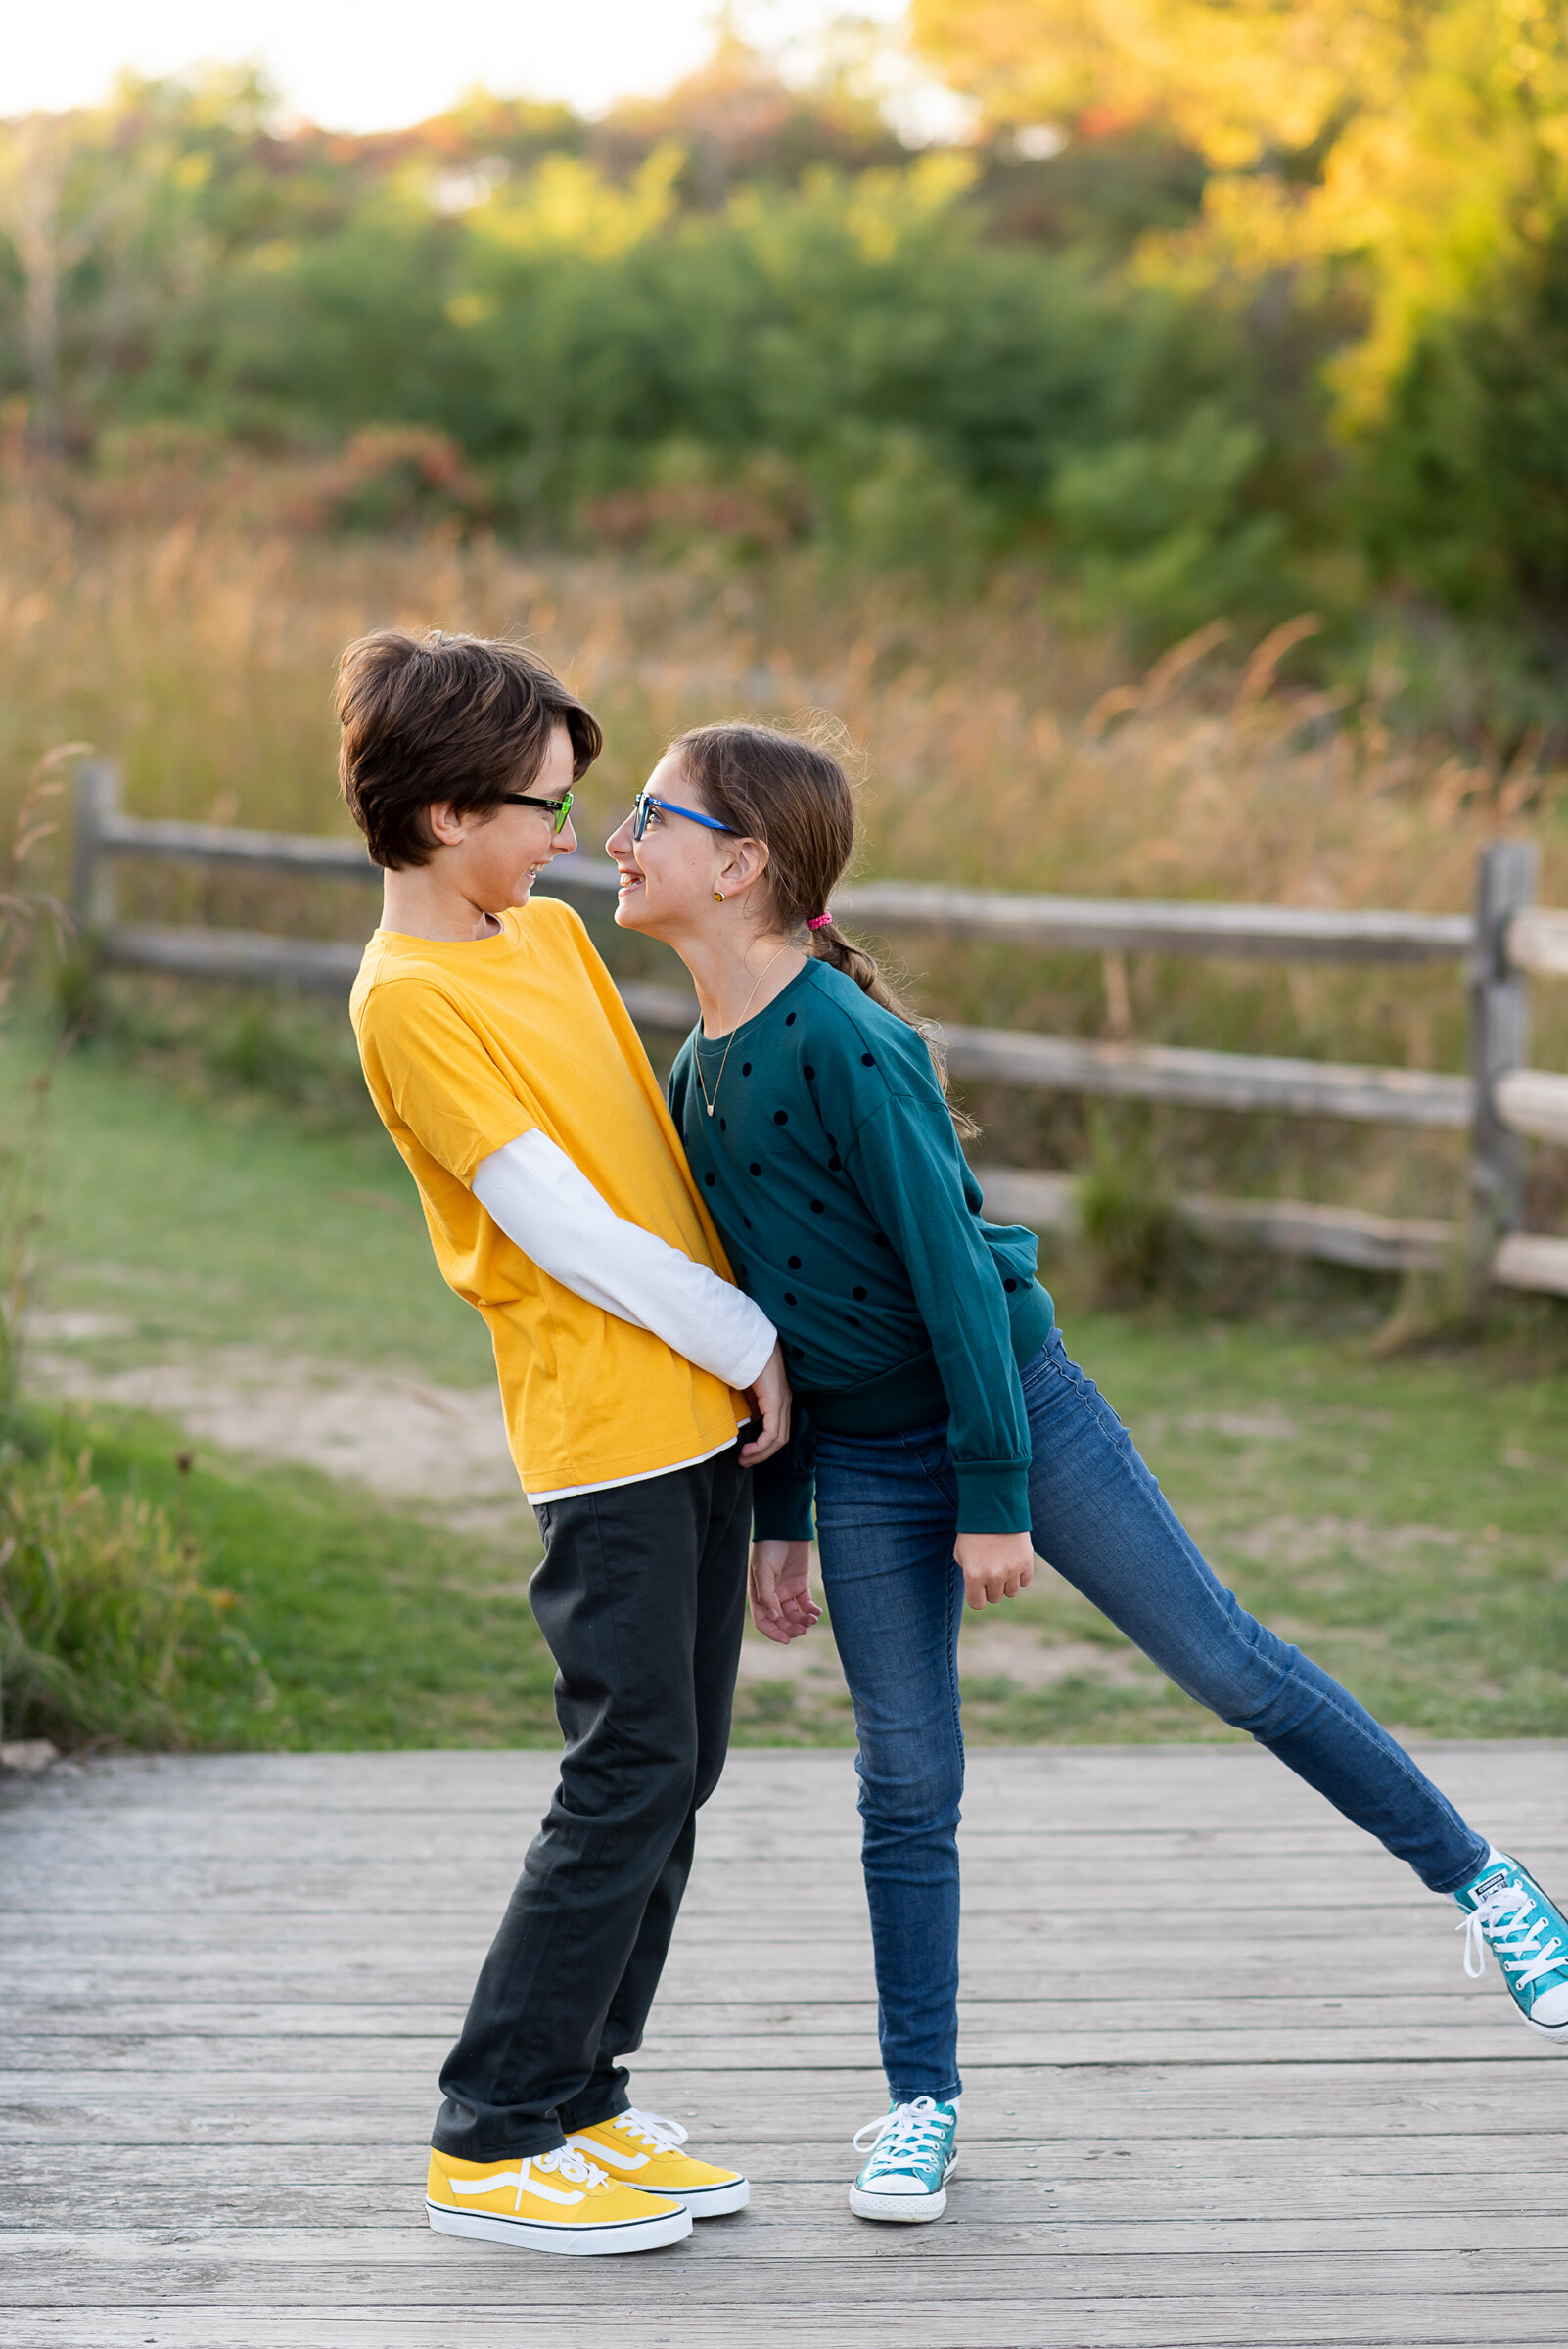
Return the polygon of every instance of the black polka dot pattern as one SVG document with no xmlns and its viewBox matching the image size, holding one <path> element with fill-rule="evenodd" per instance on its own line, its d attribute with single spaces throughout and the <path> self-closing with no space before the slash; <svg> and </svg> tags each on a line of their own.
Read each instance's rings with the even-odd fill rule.
<svg viewBox="0 0 1568 2349">
<path fill-rule="evenodd" d="M 901 1241 L 873 1225 L 843 1146 L 825 1124 L 829 1116 L 845 1127 L 853 1144 L 864 1119 L 886 1108 L 891 1083 L 898 1093 L 905 1062 L 891 1041 L 895 1075 L 886 1082 L 872 1034 L 860 1023 L 857 1060 L 852 1032 L 841 1040 L 788 1006 L 757 1023 L 746 1061 L 730 1063 L 724 1111 L 708 1123 L 692 1086 L 681 1114 L 699 1192 L 718 1222 L 736 1279 L 776 1318 L 791 1381 L 804 1389 L 810 1383 L 819 1321 L 825 1361 L 833 1353 L 835 1327 L 843 1359 L 862 1359 L 870 1372 L 903 1345 L 904 1316 L 911 1302 L 901 1267 Z M 948 1201 L 945 1216 L 961 1255 L 987 1236 L 1011 1316 L 1027 1306 L 1031 1272 L 1016 1248 L 997 1249 L 974 1220 L 986 1211 L 969 1196 Z M 757 1214 L 742 1215 L 738 1193 L 738 1176 L 748 1175 Z M 912 1204 L 937 1172 L 911 1165 Z M 722 1049 L 702 1053 L 702 1070 L 712 1085 Z M 922 1150 L 912 1128 L 908 1145 L 918 1161 Z M 828 1066 L 812 1059 L 813 1049 L 829 1053 Z M 773 1286 L 781 1269 L 792 1287 Z M 741 1247 L 758 1255 L 740 1263 Z M 810 1293 L 802 1285 L 809 1263 Z"/>
</svg>

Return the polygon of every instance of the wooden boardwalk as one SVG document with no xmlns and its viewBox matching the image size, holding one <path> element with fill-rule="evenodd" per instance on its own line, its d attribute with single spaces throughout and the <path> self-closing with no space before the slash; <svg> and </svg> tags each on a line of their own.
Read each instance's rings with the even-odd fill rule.
<svg viewBox="0 0 1568 2349">
<path fill-rule="evenodd" d="M 944 2223 L 913 2232 L 862 2226 L 845 2208 L 852 2131 L 881 2107 L 850 1755 L 742 1752 L 711 1808 L 667 1986 L 635 2076 L 639 2100 L 686 2120 L 698 2147 L 746 2163 L 754 2207 L 663 2253 L 595 2262 L 540 2258 L 431 2235 L 420 2195 L 436 2070 L 554 1771 L 545 1754 L 320 1755 L 118 1762 L 6 1789 L 1 1827 L 0 2344 L 6 2349 L 488 2349 L 536 2340 L 569 2349 L 1047 2349 L 1532 2344 L 1568 2342 L 1568 2056 L 1520 2028 L 1496 1982 L 1465 1984 L 1451 1911 L 1261 1753 L 1223 1747 L 977 1753 L 967 1808 L 963 2161 Z M 1433 1748 L 1433 1768 L 1465 1809 L 1558 1885 L 1568 1881 L 1568 1746 Z"/>
</svg>

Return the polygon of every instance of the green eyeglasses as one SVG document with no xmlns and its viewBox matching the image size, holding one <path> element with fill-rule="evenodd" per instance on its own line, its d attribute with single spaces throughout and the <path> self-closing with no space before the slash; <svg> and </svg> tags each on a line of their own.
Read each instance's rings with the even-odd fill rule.
<svg viewBox="0 0 1568 2349">
<path fill-rule="evenodd" d="M 568 821 L 574 802 L 574 794 L 570 791 L 560 798 L 547 798 L 516 793 L 500 795 L 500 804 L 525 806 L 552 812 L 555 816 L 554 833 L 559 836 Z"/>
</svg>

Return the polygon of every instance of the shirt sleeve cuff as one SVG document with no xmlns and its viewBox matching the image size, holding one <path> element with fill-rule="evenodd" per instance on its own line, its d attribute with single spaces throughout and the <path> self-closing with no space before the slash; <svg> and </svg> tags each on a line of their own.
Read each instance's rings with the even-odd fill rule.
<svg viewBox="0 0 1568 2349">
<path fill-rule="evenodd" d="M 1030 1530 L 1029 1461 L 954 1463 L 958 1495 L 958 1531 L 969 1533 L 1011 1533 Z"/>
<path fill-rule="evenodd" d="M 761 1464 L 753 1475 L 754 1541 L 813 1541 L 814 1468 L 795 1466 L 786 1453 Z"/>
</svg>

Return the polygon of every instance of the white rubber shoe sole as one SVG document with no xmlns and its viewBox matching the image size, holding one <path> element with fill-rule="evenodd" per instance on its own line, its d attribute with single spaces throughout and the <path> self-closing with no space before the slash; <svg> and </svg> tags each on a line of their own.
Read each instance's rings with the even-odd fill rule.
<svg viewBox="0 0 1568 2349">
<path fill-rule="evenodd" d="M 750 2193 L 749 2182 L 744 2178 L 739 2178 L 728 2184 L 683 2192 L 671 2188 L 659 2188 L 659 2191 L 664 2197 L 681 2201 L 694 2219 L 728 2214 L 745 2208 L 749 2205 Z"/>
<path fill-rule="evenodd" d="M 661 2216 L 603 2224 L 544 2224 L 495 2213 L 458 2211 L 427 2200 L 427 2213 L 432 2230 L 452 2235 L 495 2241 L 517 2248 L 572 2255 L 606 2255 L 648 2250 L 683 2240 L 691 2233 L 692 2212 L 684 2207 Z"/>
<path fill-rule="evenodd" d="M 905 2225 L 931 2223 L 943 2217 L 946 2204 L 945 2186 L 957 2165 L 956 2154 L 945 2169 L 942 2187 L 933 2194 L 880 2193 L 852 2185 L 849 2190 L 850 2208 L 854 2215 L 868 2220 Z"/>
</svg>

